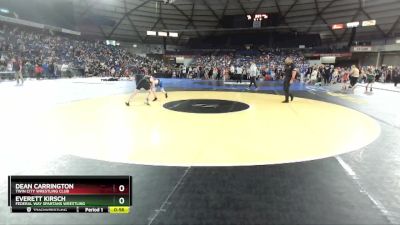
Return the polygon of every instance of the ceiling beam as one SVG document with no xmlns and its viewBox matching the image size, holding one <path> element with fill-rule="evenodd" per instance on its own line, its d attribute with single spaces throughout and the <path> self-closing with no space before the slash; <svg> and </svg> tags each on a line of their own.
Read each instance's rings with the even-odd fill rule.
<svg viewBox="0 0 400 225">
<path fill-rule="evenodd" d="M 218 21 L 222 19 L 220 18 L 219 17 L 215 12 L 209 5 L 205 0 L 202 0 L 202 1 L 208 9 L 213 15 L 217 20 Z"/>
<path fill-rule="evenodd" d="M 185 31 L 193 22 L 193 18 L 195 5 L 195 1 L 193 1 L 191 9 L 191 13 L 189 22 L 185 25 Z M 180 40 L 181 40 L 183 35 L 184 35 L 184 30 L 179 36 L 176 42 L 176 44 L 179 44 Z M 195 27 L 193 26 L 192 26 L 193 28 Z M 200 34 L 199 32 L 198 35 Z"/>
<path fill-rule="evenodd" d="M 110 38 L 118 27 L 122 22 L 125 18 L 125 17 L 129 15 L 136 10 L 150 2 L 154 0 L 146 0 L 144 1 L 140 4 L 136 6 L 124 14 L 123 15 L 116 25 L 114 26 L 112 30 L 108 36 Z"/>
<path fill-rule="evenodd" d="M 400 16 L 399 16 L 393 25 L 390 29 L 386 34 L 386 35 L 388 38 L 391 34 L 393 32 L 400 22 Z"/>
<path fill-rule="evenodd" d="M 134 24 L 130 17 L 128 15 L 127 18 L 133 30 L 137 35 L 142 43 L 143 43 L 143 39 L 140 33 L 137 28 Z M 122 0 L 124 1 L 125 10 L 125 14 L 127 11 L 127 7 L 126 0 Z"/>
<path fill-rule="evenodd" d="M 377 30 L 381 33 L 382 37 L 387 38 L 387 35 L 386 34 L 377 23 L 375 26 Z M 361 12 L 370 20 L 372 20 L 372 17 L 363 9 L 365 8 L 361 8 Z"/>
<path fill-rule="evenodd" d="M 144 1 L 140 4 L 129 10 L 126 14 L 129 15 L 133 12 L 142 7 L 148 3 L 152 1 L 155 1 L 153 0 L 146 0 Z"/>
<path fill-rule="evenodd" d="M 311 30 L 313 26 L 318 19 L 319 18 L 323 19 L 321 17 L 322 13 L 324 13 L 331 5 L 337 1 L 338 0 L 331 0 L 325 7 L 320 10 L 318 9 L 318 5 L 317 0 L 314 0 L 314 2 L 316 6 L 316 14 L 310 26 L 306 32 L 307 33 L 309 33 Z"/>
<path fill-rule="evenodd" d="M 161 18 L 158 18 L 157 20 L 153 25 L 150 30 L 154 30 L 154 29 L 158 24 L 160 22 Z M 147 41 L 149 36 L 146 35 L 145 39 L 144 40 L 145 43 Z"/>
<path fill-rule="evenodd" d="M 91 7 L 96 3 L 96 0 L 93 0 L 89 5 L 88 1 L 90 0 L 85 0 L 84 2 L 86 3 L 86 7 L 84 11 L 80 13 L 80 17 L 86 16 L 85 15 L 89 10 L 90 12 Z"/>
<path fill-rule="evenodd" d="M 156 22 L 154 23 L 150 30 L 153 31 L 158 24 L 160 23 L 162 18 L 161 18 L 160 14 L 158 14 Z M 149 36 L 146 35 L 145 40 L 146 43 L 147 41 Z M 158 4 L 157 1 L 156 4 Z"/>
<path fill-rule="evenodd" d="M 258 12 L 263 2 L 265 2 L 265 0 L 260 0 L 256 7 L 253 11 L 253 14 L 259 13 Z"/>
<path fill-rule="evenodd" d="M 278 0 L 274 0 L 275 6 L 277 7 L 279 15 L 280 15 L 282 22 L 282 24 L 286 25 L 287 26 L 288 26 L 290 31 L 295 32 L 295 30 L 291 28 L 289 24 L 287 23 L 286 18 L 287 17 L 283 16 L 280 6 L 278 2 Z M 290 8 L 288 11 L 291 10 Z"/>
<path fill-rule="evenodd" d="M 323 9 L 319 10 L 318 1 L 316 0 L 314 0 L 314 4 L 316 9 L 316 15 L 312 22 L 312 23 L 307 30 L 306 33 L 309 33 L 315 24 L 315 23 L 319 17 L 325 25 L 326 25 L 328 29 L 332 34 L 335 37 L 336 41 L 340 38 L 337 35 L 327 22 L 322 16 L 323 12 L 328 9 L 331 5 L 337 1 L 338 0 L 333 0 L 328 3 Z"/>
<path fill-rule="evenodd" d="M 103 29 L 102 29 L 101 25 L 97 24 L 96 20 L 95 22 L 90 16 L 88 18 L 92 23 L 96 25 L 102 34 L 105 39 L 107 36 Z M 87 6 L 87 11 L 82 15 L 80 16 L 82 16 L 88 12 L 91 11 L 91 6 L 93 6 L 89 4 L 87 0 L 85 2 Z M 95 1 L 93 1 L 92 3 L 93 5 Z"/>
<path fill-rule="evenodd" d="M 245 8 L 244 7 L 241 1 L 239 0 L 238 1 L 239 5 L 241 9 L 245 15 L 245 16 L 249 14 Z"/>
<path fill-rule="evenodd" d="M 137 35 L 141 41 L 142 43 L 144 40 L 137 28 L 134 24 L 130 17 L 128 15 L 127 18 L 132 27 L 134 31 Z"/>
<path fill-rule="evenodd" d="M 291 11 L 298 2 L 300 0 L 296 0 L 289 8 L 285 13 L 283 16 L 285 19 L 286 17 Z"/>
<path fill-rule="evenodd" d="M 351 22 L 355 21 L 359 14 L 360 14 L 361 10 L 361 8 L 359 8 L 353 16 L 350 22 Z M 349 29 L 345 29 L 345 30 L 339 39 L 341 41 L 343 40 Z"/>
<path fill-rule="evenodd" d="M 222 19 L 225 15 L 227 8 L 230 2 L 230 0 L 226 0 L 223 10 L 221 18 L 219 19 L 217 25 L 216 24 L 215 29 L 219 28 L 222 24 L 223 20 Z"/>
<path fill-rule="evenodd" d="M 158 16 L 160 19 L 160 21 L 162 25 L 165 30 L 168 30 L 168 28 L 163 19 L 162 12 L 162 5 L 160 1 L 159 4 L 160 2 L 159 7 L 159 16 Z"/>
<path fill-rule="evenodd" d="M 223 22 L 223 19 L 225 15 L 227 9 L 230 2 L 230 0 L 226 0 L 224 6 L 223 11 L 221 17 L 222 18 L 218 18 L 218 22 L 217 25 L 213 28 L 216 29 L 217 29 L 221 27 Z M 214 37 L 216 34 L 216 32 L 212 32 L 214 33 L 211 33 L 211 37 Z"/>
<path fill-rule="evenodd" d="M 336 33 L 327 22 L 322 16 L 322 13 L 317 12 L 319 13 L 319 17 L 324 23 L 327 27 L 327 28 L 332 34 L 335 37 L 336 41 L 337 41 L 339 37 L 338 37 Z M 316 5 L 317 7 L 318 12 L 319 10 L 318 5 Z M 314 0 L 316 4 L 317 4 L 317 0 Z"/>
<path fill-rule="evenodd" d="M 331 32 L 334 37 L 335 37 L 336 41 L 340 39 L 339 38 L 337 34 L 336 33 L 332 28 L 322 16 L 320 16 L 321 19 L 327 27 L 330 32 Z"/>
<path fill-rule="evenodd" d="M 171 5 L 182 15 L 189 21 L 188 23 L 195 29 L 197 30 L 198 28 L 197 27 L 194 23 L 193 20 L 194 8 L 194 4 L 193 4 L 191 13 L 192 15 L 190 16 L 186 15 L 186 13 L 177 6 L 174 4 Z M 196 32 L 197 36 L 201 37 L 201 34 L 197 31 Z"/>
<path fill-rule="evenodd" d="M 148 15 L 145 15 L 141 14 L 140 17 L 149 17 L 150 13 L 151 14 L 153 19 L 154 17 L 154 7 L 148 7 L 148 5 L 144 5 L 139 9 L 135 11 L 147 14 Z M 351 11 L 353 11 L 358 8 L 358 6 L 354 7 L 352 7 L 359 4 L 357 3 L 355 4 L 353 3 L 349 4 L 341 4 L 340 7 L 346 7 L 346 9 L 341 9 L 340 12 Z M 206 9 L 196 9 L 196 16 L 209 16 L 209 14 L 210 10 Z M 164 19 L 168 19 L 164 16 L 172 16 L 176 15 L 176 14 L 175 10 L 167 10 L 163 10 L 163 13 Z M 107 14 L 111 14 L 116 12 L 114 10 L 110 10 L 107 8 L 103 8 L 103 5 L 101 9 L 101 12 L 107 12 Z M 297 13 L 306 11 L 310 11 L 309 7 L 305 9 L 296 9 L 295 12 Z M 390 9 L 391 11 L 400 10 L 400 6 L 396 7 L 391 7 Z M 120 20 L 120 17 L 116 17 L 111 15 L 107 15 L 107 16 L 116 20 Z M 225 11 L 232 10 L 241 10 L 241 8 L 240 7 L 236 8 L 228 7 L 230 8 Z M 377 10 L 373 12 L 375 13 L 384 12 L 388 10 L 386 9 L 384 10 Z M 313 14 L 307 14 L 301 16 L 315 16 L 315 13 L 311 13 Z M 298 4 L 294 4 L 297 6 L 306 5 L 301 3 L 296 3 Z M 268 8 L 275 8 L 275 6 L 274 6 Z M 182 4 L 177 5 L 182 7 Z M 148 10 L 143 10 L 146 9 L 151 9 L 150 11 Z M 263 10 L 264 7 L 259 8 Z M 124 8 L 122 7 L 118 7 L 122 9 Z M 186 14 L 188 14 L 187 10 L 186 12 L 185 10 Z M 126 2 L 129 3 L 129 1 Z M 309 5 L 309 3 L 306 4 Z M 290 5 L 285 5 L 288 6 Z M 130 15 L 133 16 L 135 15 Z"/>
</svg>

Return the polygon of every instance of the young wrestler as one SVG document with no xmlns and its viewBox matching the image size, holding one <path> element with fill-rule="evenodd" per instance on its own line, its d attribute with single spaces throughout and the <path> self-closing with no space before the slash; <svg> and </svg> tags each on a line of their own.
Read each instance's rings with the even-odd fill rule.
<svg viewBox="0 0 400 225">
<path fill-rule="evenodd" d="M 163 86 L 163 84 L 161 80 L 157 78 L 153 78 L 153 93 L 157 92 L 156 91 L 158 87 L 159 89 L 160 87 L 161 92 L 164 93 L 166 99 L 167 97 L 168 99 L 168 94 L 165 90 Z M 153 100 L 154 101 L 158 100 L 157 99 L 157 97 L 155 95 L 155 94 L 154 95 L 155 97 Z"/>
<path fill-rule="evenodd" d="M 367 81 L 366 92 L 368 92 L 368 87 L 370 87 L 370 92 L 372 92 L 373 91 L 372 86 L 374 82 L 375 78 L 375 74 L 373 70 L 371 69 L 373 68 L 368 68 L 367 71 Z"/>
<path fill-rule="evenodd" d="M 145 75 L 143 78 L 138 81 L 136 85 L 136 89 L 129 98 L 127 102 L 125 102 L 126 106 L 130 106 L 130 103 L 136 94 L 140 92 L 141 89 L 146 89 L 144 90 L 148 91 L 148 96 L 147 96 L 145 104 L 150 105 L 149 102 L 149 98 L 150 94 L 154 94 L 152 95 L 156 97 L 154 98 L 157 99 L 152 87 L 153 87 L 154 78 L 148 75 Z"/>
</svg>

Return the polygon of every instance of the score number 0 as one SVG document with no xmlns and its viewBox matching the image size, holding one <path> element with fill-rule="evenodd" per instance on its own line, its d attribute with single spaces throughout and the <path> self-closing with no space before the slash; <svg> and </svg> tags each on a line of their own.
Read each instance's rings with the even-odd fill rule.
<svg viewBox="0 0 400 225">
<path fill-rule="evenodd" d="M 120 185 L 118 189 L 120 193 L 121 192 L 124 192 L 125 190 L 125 186 L 124 185 Z M 122 205 L 125 203 L 125 198 L 124 197 L 120 197 L 119 200 L 119 204 Z"/>
</svg>

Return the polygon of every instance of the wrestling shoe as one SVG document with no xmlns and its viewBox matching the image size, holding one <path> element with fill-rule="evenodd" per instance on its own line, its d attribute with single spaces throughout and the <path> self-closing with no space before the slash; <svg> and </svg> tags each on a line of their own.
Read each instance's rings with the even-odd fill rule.
<svg viewBox="0 0 400 225">
<path fill-rule="evenodd" d="M 154 98 L 153 101 L 153 102 L 157 101 L 158 98 Z"/>
<path fill-rule="evenodd" d="M 129 107 L 130 105 L 130 103 L 129 102 L 125 102 L 125 105 Z"/>
<path fill-rule="evenodd" d="M 166 92 L 165 94 L 165 98 L 168 98 L 168 94 Z"/>
<path fill-rule="evenodd" d="M 289 103 L 289 101 L 284 101 L 281 103 Z"/>
<path fill-rule="evenodd" d="M 291 101 L 293 101 L 294 97 L 292 94 L 290 95 Z"/>
</svg>

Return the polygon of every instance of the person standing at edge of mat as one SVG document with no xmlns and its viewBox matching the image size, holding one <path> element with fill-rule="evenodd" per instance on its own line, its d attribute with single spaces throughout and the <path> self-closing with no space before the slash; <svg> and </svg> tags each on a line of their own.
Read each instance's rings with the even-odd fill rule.
<svg viewBox="0 0 400 225">
<path fill-rule="evenodd" d="M 360 70 L 354 65 L 352 65 L 350 75 L 350 85 L 349 89 L 350 88 L 354 91 L 356 85 L 358 81 L 360 74 Z"/>
<path fill-rule="evenodd" d="M 240 64 L 238 67 L 237 65 L 236 71 L 236 75 L 237 83 L 241 83 L 240 84 L 242 83 L 243 75 L 243 68 Z"/>
<path fill-rule="evenodd" d="M 21 79 L 21 85 L 25 84 L 24 83 L 24 79 L 22 73 L 23 63 L 21 58 L 15 58 L 13 64 L 13 70 L 15 73 L 15 78 L 17 82 L 17 84 L 18 86 L 20 82 L 19 82 Z"/>
<path fill-rule="evenodd" d="M 331 70 L 330 72 L 330 66 L 328 65 L 326 65 L 323 70 L 324 70 L 323 77 L 323 83 L 326 87 L 329 83 L 329 77 L 331 76 L 330 74 Z"/>
<path fill-rule="evenodd" d="M 290 93 L 290 85 L 292 84 L 296 77 L 297 71 L 292 58 L 288 57 L 285 60 L 285 75 L 283 85 L 283 87 L 285 95 L 285 101 L 281 102 L 284 103 L 289 103 L 289 98 L 290 96 L 290 100 L 293 101 L 294 97 L 292 93 Z"/>
<path fill-rule="evenodd" d="M 394 71 L 394 75 L 393 79 L 394 83 L 394 86 L 397 87 L 397 84 L 400 83 L 400 69 L 398 68 L 397 67 Z"/>
<path fill-rule="evenodd" d="M 259 90 L 258 89 L 256 82 L 257 72 L 257 67 L 255 63 L 253 62 L 252 61 L 249 69 L 250 83 L 248 89 L 249 91 L 252 85 L 253 83 L 255 87 L 255 90 Z"/>
</svg>

